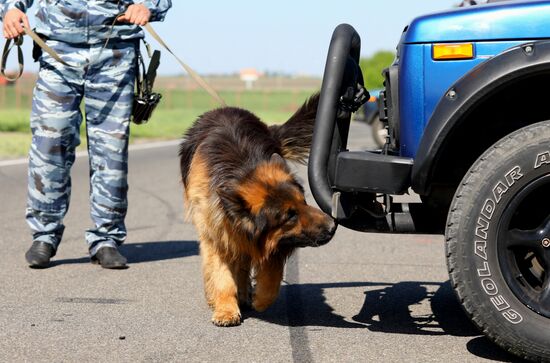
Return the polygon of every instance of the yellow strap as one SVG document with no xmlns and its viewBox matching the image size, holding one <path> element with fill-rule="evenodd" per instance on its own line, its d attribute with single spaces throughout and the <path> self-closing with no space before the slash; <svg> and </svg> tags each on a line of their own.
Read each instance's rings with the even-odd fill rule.
<svg viewBox="0 0 550 363">
<path fill-rule="evenodd" d="M 144 27 L 156 41 L 160 44 L 170 53 L 171 53 L 189 75 L 204 89 L 215 99 L 219 102 L 221 106 L 226 106 L 225 102 L 213 88 L 203 79 L 190 67 L 186 64 L 178 57 L 176 56 L 168 46 L 156 32 L 148 22 Z"/>
<path fill-rule="evenodd" d="M 30 36 L 33 40 L 35 42 L 46 52 L 56 60 L 66 66 L 72 67 L 76 67 L 72 65 L 71 65 L 66 62 L 50 47 L 33 31 L 29 29 L 23 25 L 26 35 Z"/>
</svg>

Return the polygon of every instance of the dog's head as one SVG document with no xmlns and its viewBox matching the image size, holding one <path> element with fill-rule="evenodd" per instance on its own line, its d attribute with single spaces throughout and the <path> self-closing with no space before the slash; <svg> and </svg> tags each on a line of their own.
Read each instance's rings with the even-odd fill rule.
<svg viewBox="0 0 550 363">
<path fill-rule="evenodd" d="M 269 161 L 259 164 L 241 183 L 227 187 L 218 191 L 223 208 L 230 217 L 235 227 L 244 232 L 250 241 L 254 242 L 267 254 L 273 253 L 280 249 L 291 249 L 295 247 L 316 247 L 326 244 L 332 237 L 336 229 L 336 225 L 332 218 L 318 209 L 308 205 L 305 200 L 303 188 L 295 179 L 281 156 L 274 154 Z"/>
</svg>

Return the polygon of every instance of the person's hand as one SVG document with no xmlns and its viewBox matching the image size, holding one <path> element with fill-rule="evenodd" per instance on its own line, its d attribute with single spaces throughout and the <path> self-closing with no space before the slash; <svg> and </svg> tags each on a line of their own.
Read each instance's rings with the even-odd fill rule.
<svg viewBox="0 0 550 363">
<path fill-rule="evenodd" d="M 25 33 L 22 24 L 24 24 L 27 29 L 30 29 L 28 18 L 25 13 L 20 10 L 16 8 L 13 8 L 6 12 L 3 21 L 3 34 L 5 38 L 10 39 L 16 38 L 18 36 Z"/>
<path fill-rule="evenodd" d="M 126 22 L 138 25 L 143 26 L 147 24 L 151 16 L 151 12 L 145 5 L 141 4 L 131 4 L 126 10 L 123 16 L 118 18 L 119 21 Z"/>
</svg>

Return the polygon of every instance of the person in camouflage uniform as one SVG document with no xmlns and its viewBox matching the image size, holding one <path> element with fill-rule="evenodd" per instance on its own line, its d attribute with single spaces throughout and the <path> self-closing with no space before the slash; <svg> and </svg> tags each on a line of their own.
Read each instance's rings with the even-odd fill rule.
<svg viewBox="0 0 550 363">
<path fill-rule="evenodd" d="M 149 21 L 162 21 L 171 5 L 171 0 L 124 0 L 116 1 L 58 0 L 39 0 L 36 16 L 36 30 L 70 67 L 59 63 L 46 53 L 42 53 L 39 58 L 40 68 L 33 96 L 31 119 L 32 143 L 29 155 L 28 192 L 26 218 L 33 234 L 33 244 L 25 255 L 30 267 L 46 267 L 56 252 L 64 231 L 63 219 L 68 209 L 71 190 L 70 170 L 75 160 L 75 149 L 80 143 L 79 131 L 82 120 L 80 105 L 84 100 L 90 171 L 90 190 L 91 212 L 94 227 L 85 232 L 92 261 L 106 268 L 126 268 L 127 261 L 117 249 L 126 239 L 125 219 L 127 208 L 127 171 L 129 124 L 133 101 L 137 51 L 140 40 L 144 35 L 139 25 L 144 25 Z M 23 25 L 30 27 L 25 13 L 34 0 L 0 0 L 0 17 L 3 22 L 4 36 L 10 39 L 24 33 Z M 124 24 L 112 26 L 117 15 L 124 12 L 124 16 L 118 20 Z"/>
</svg>

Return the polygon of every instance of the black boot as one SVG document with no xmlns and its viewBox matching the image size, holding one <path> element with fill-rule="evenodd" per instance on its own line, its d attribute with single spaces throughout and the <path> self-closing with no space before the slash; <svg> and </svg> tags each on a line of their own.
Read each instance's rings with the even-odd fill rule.
<svg viewBox="0 0 550 363">
<path fill-rule="evenodd" d="M 55 254 L 55 249 L 53 245 L 45 242 L 38 241 L 34 241 L 30 249 L 26 252 L 25 257 L 31 268 L 43 268 L 48 267 L 50 260 Z"/>
<path fill-rule="evenodd" d="M 129 266 L 126 265 L 127 259 L 123 256 L 120 253 L 116 248 L 110 247 L 103 247 L 98 250 L 96 254 L 92 258 L 92 263 L 96 263 L 100 264 L 103 268 L 112 269 L 125 269 Z"/>
</svg>

